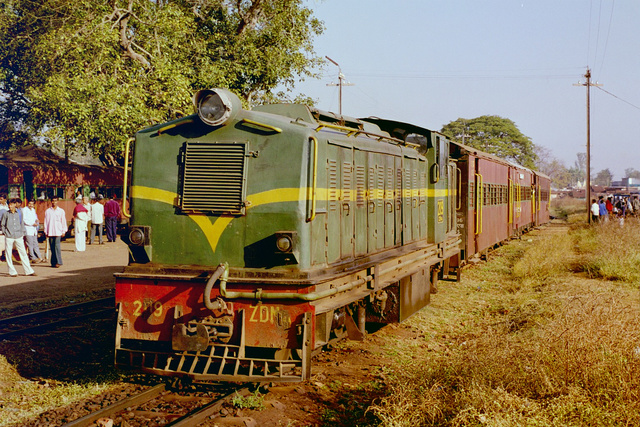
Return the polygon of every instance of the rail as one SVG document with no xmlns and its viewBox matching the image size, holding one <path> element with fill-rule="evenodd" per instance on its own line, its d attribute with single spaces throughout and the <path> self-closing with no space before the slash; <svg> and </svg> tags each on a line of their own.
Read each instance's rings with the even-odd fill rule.
<svg viewBox="0 0 640 427">
<path fill-rule="evenodd" d="M 95 422 L 102 418 L 114 417 L 112 416 L 129 408 L 140 406 L 159 397 L 167 390 L 165 384 L 158 384 L 140 393 L 130 396 L 112 404 L 64 425 L 63 427 L 86 427 L 95 425 Z M 164 425 L 178 427 L 188 427 L 198 425 L 204 422 L 209 417 L 217 413 L 222 409 L 223 405 L 230 402 L 234 397 L 239 396 L 244 397 L 250 394 L 249 388 L 245 386 L 227 393 L 195 410 L 188 413 Z"/>
<path fill-rule="evenodd" d="M 39 331 L 76 320 L 97 316 L 105 313 L 114 312 L 115 304 L 115 297 L 109 297 L 101 299 L 35 312 L 27 313 L 22 315 L 0 319 L 0 329 L 5 331 L 0 333 L 0 340 L 8 338 L 15 335 Z M 46 322 L 39 321 L 38 319 L 46 316 L 55 317 L 54 320 Z M 80 314 L 62 317 L 75 312 L 80 311 Z M 98 308 L 93 307 L 98 306 Z"/>
</svg>

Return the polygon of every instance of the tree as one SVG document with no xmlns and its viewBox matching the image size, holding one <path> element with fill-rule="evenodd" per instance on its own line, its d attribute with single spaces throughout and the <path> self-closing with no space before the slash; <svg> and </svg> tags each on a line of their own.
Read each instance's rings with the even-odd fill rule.
<svg viewBox="0 0 640 427">
<path fill-rule="evenodd" d="M 54 146 L 120 157 L 126 137 L 143 127 L 180 117 L 190 112 L 192 94 L 201 88 L 226 87 L 240 95 L 249 107 L 256 98 L 269 97 L 277 86 L 291 90 L 297 80 L 311 76 L 321 60 L 313 53 L 312 39 L 323 31 L 322 25 L 303 4 L 303 0 L 108 0 L 40 0 L 8 0 L 0 9 L 0 115 L 16 123 L 23 123 Z"/>
<path fill-rule="evenodd" d="M 497 116 L 490 116 L 486 115 L 472 119 L 466 119 L 460 118 L 444 126 L 441 131 L 453 140 L 518 163 L 524 167 L 534 168 L 537 156 L 534 150 L 534 146 L 530 138 L 522 134 L 513 121 Z"/>
<path fill-rule="evenodd" d="M 575 186 L 579 184 L 582 185 L 586 184 L 586 153 L 576 153 L 577 159 L 574 163 L 574 166 L 568 169 L 568 171 L 570 178 L 570 185 Z"/>
<path fill-rule="evenodd" d="M 567 168 L 564 163 L 553 156 L 548 148 L 536 145 L 534 147 L 537 158 L 535 165 L 535 169 L 545 174 L 551 178 L 552 186 L 555 188 L 563 188 L 568 187 L 571 183 L 571 177 Z"/>
<path fill-rule="evenodd" d="M 25 132 L 17 128 L 12 122 L 5 120 L 0 120 L 0 151 L 5 151 L 21 146 L 32 143 L 30 136 Z"/>
<path fill-rule="evenodd" d="M 640 171 L 639 171 L 634 168 L 626 168 L 625 171 L 625 178 L 629 178 L 640 179 Z"/>
<path fill-rule="evenodd" d="M 610 186 L 613 179 L 613 175 L 609 169 L 607 168 L 608 169 L 604 169 L 597 173 L 597 174 L 593 180 L 593 184 L 607 187 Z"/>
</svg>

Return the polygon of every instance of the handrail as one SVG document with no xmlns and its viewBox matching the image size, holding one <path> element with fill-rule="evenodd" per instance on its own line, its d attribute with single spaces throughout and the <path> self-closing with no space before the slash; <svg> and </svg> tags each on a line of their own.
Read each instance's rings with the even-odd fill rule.
<svg viewBox="0 0 640 427">
<path fill-rule="evenodd" d="M 135 140 L 133 137 L 129 137 L 125 145 L 124 171 L 123 186 L 123 200 L 122 207 L 123 215 L 127 218 L 131 218 L 131 215 L 128 210 L 127 192 L 128 180 L 128 169 L 129 155 L 130 143 Z"/>
<path fill-rule="evenodd" d="M 313 145 L 313 153 L 314 159 L 313 159 L 312 182 L 312 187 L 308 191 L 311 195 L 307 197 L 311 200 L 311 213 L 306 222 L 310 222 L 314 220 L 316 215 L 316 208 L 317 174 L 317 166 L 318 158 L 317 160 L 318 152 L 318 140 L 313 136 L 309 138 Z"/>
<path fill-rule="evenodd" d="M 508 192 L 509 190 L 508 199 L 508 224 L 512 224 L 513 222 L 513 204 L 514 206 L 513 200 L 514 196 L 513 191 L 513 182 L 509 177 L 508 182 Z"/>
<path fill-rule="evenodd" d="M 482 195 L 480 215 L 480 235 L 483 231 L 483 219 L 484 199 L 484 180 L 482 175 L 480 173 L 479 177 L 480 176 L 482 187 Z"/>
<path fill-rule="evenodd" d="M 522 207 L 521 201 L 522 199 L 521 189 L 521 186 L 518 182 L 516 185 L 516 208 L 517 206 L 516 217 L 520 219 Z"/>
<path fill-rule="evenodd" d="M 185 118 L 179 121 L 160 128 L 157 133 L 159 135 L 166 131 L 171 129 L 182 125 L 185 124 L 194 122 L 194 119 Z"/>
<path fill-rule="evenodd" d="M 262 127 L 277 133 L 282 133 L 282 129 L 271 125 L 259 122 L 245 118 L 244 117 L 241 121 L 241 122 L 246 123 L 257 126 Z"/>
<path fill-rule="evenodd" d="M 482 233 L 482 215 L 483 211 L 484 197 L 483 178 L 481 174 L 475 172 L 477 189 L 476 194 L 476 227 L 475 234 L 477 235 Z"/>
<path fill-rule="evenodd" d="M 457 177 L 458 181 L 457 184 L 458 193 L 456 198 L 457 200 L 456 206 L 456 210 L 460 210 L 462 201 L 461 202 L 462 192 L 462 173 L 460 168 L 456 168 L 457 172 Z"/>
<path fill-rule="evenodd" d="M 315 129 L 317 133 L 324 128 L 328 128 L 343 131 L 349 136 L 357 136 L 363 134 L 368 136 L 377 138 L 380 140 L 385 140 L 402 145 L 409 146 L 419 147 L 419 144 L 410 143 L 394 137 L 383 135 L 368 131 L 360 129 L 356 129 L 344 126 L 331 124 L 327 123 L 322 123 Z"/>
</svg>

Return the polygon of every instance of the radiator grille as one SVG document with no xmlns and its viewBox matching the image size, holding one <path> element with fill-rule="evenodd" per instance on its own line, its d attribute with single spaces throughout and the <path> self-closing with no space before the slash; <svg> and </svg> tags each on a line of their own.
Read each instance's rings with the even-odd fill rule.
<svg viewBox="0 0 640 427">
<path fill-rule="evenodd" d="M 246 143 L 210 143 L 188 142 L 185 144 L 184 159 L 184 169 L 182 186 L 181 205 L 182 210 L 194 210 L 217 213 L 244 214 L 245 151 Z"/>
</svg>

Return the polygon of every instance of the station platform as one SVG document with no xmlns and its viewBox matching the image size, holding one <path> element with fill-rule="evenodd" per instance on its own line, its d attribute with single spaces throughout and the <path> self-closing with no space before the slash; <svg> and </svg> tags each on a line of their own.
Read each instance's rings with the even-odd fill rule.
<svg viewBox="0 0 640 427">
<path fill-rule="evenodd" d="M 73 237 L 62 242 L 62 257 L 63 265 L 58 268 L 52 268 L 49 261 L 41 263 L 31 264 L 37 276 L 24 276 L 24 271 L 20 262 L 13 262 L 19 277 L 9 277 L 7 262 L 0 262 L 0 308 L 9 308 L 34 302 L 60 298 L 98 290 L 113 289 L 115 282 L 114 273 L 122 272 L 128 261 L 128 249 L 126 244 L 119 239 L 115 242 L 107 242 L 105 236 L 104 245 L 95 244 L 87 245 L 85 252 L 75 252 L 75 242 Z M 41 254 L 45 254 L 45 243 L 40 243 Z"/>
</svg>

